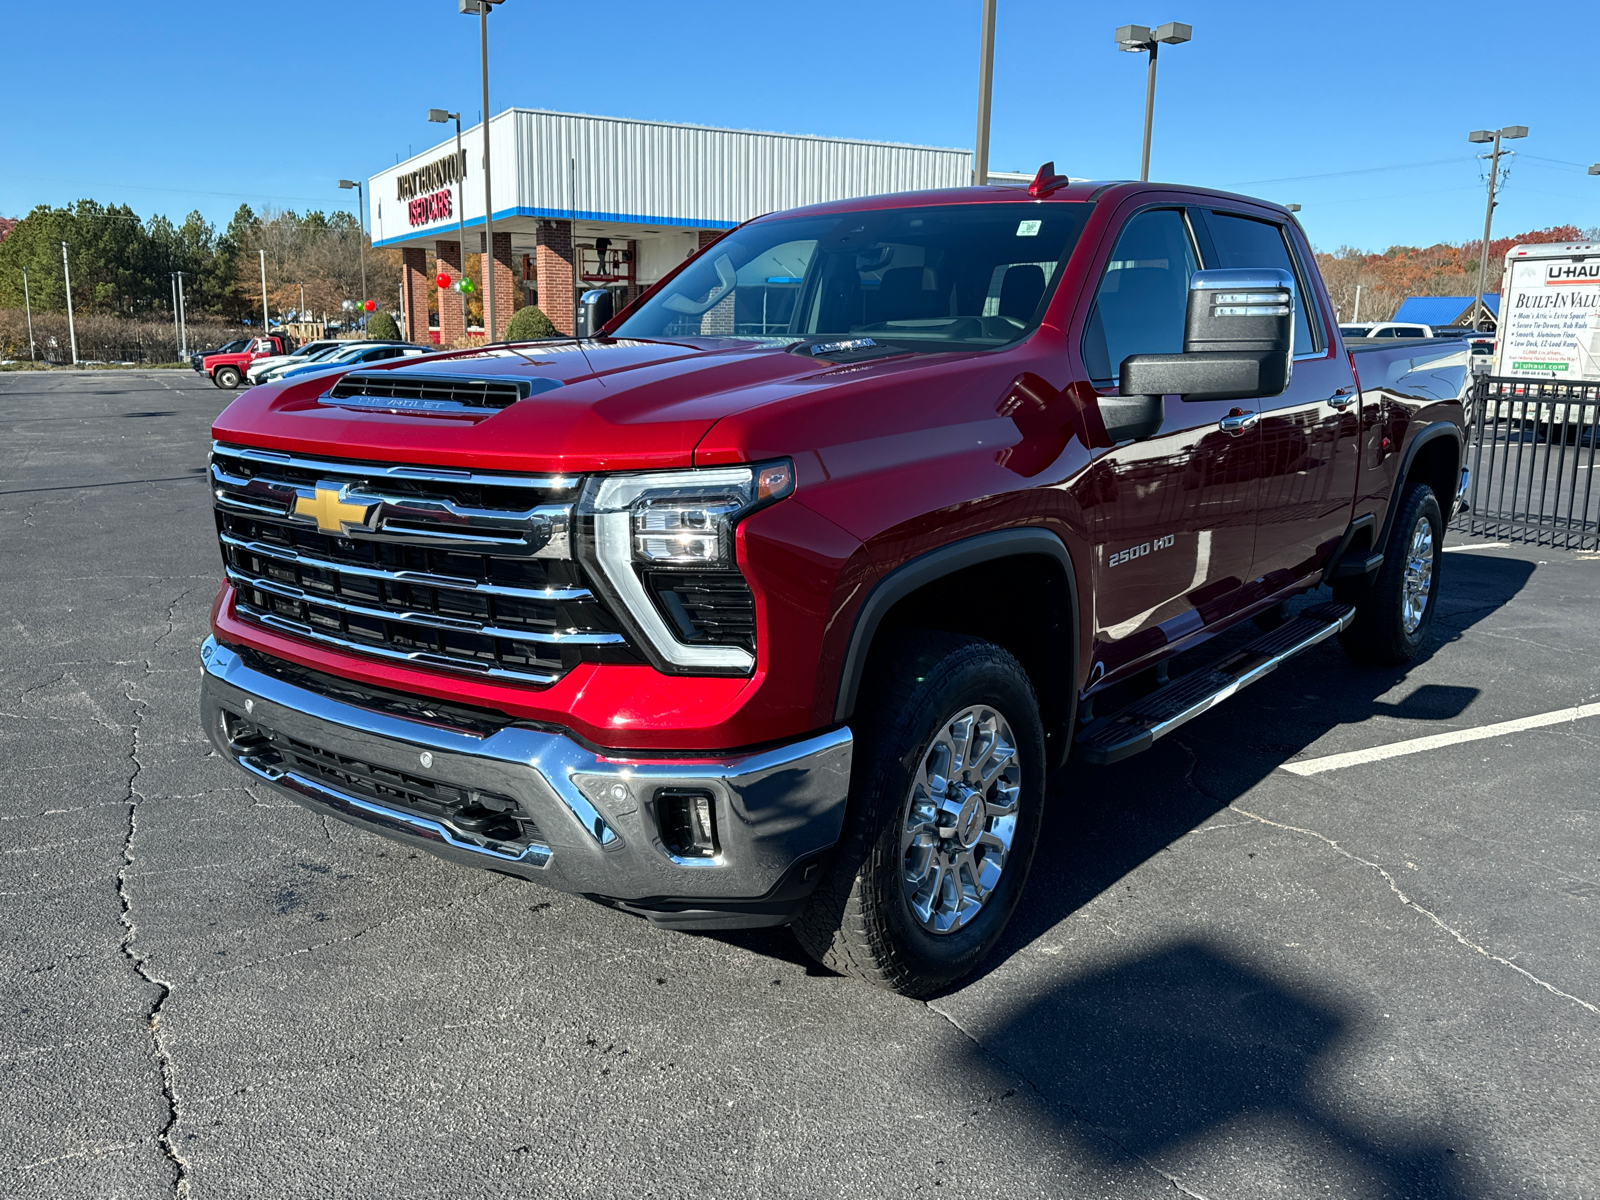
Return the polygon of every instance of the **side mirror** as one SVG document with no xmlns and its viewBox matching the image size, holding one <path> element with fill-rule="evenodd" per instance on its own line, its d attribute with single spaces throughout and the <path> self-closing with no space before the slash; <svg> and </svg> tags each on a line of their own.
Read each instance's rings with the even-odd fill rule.
<svg viewBox="0 0 1600 1200">
<path fill-rule="evenodd" d="M 608 289 L 599 288 L 586 291 L 581 295 L 578 308 L 576 337 L 591 338 L 596 336 L 604 325 L 611 320 L 614 313 L 613 293 Z"/>
<path fill-rule="evenodd" d="M 1216 269 L 1194 273 L 1190 282 L 1183 353 L 1131 355 L 1121 363 L 1118 401 L 1175 394 L 1187 401 L 1251 399 L 1279 395 L 1288 387 L 1292 365 L 1296 282 L 1290 272 L 1276 268 Z"/>
</svg>

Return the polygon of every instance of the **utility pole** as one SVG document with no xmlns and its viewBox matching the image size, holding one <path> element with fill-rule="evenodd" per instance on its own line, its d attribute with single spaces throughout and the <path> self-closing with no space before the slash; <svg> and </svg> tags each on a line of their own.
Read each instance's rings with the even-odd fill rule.
<svg viewBox="0 0 1600 1200">
<path fill-rule="evenodd" d="M 1469 134 L 1469 142 L 1477 144 L 1493 143 L 1490 160 L 1485 223 L 1480 255 L 1480 266 L 1475 304 L 1474 328 L 1481 331 L 1486 330 L 1486 321 L 1489 315 L 1483 296 L 1485 287 L 1492 221 L 1498 177 L 1498 163 L 1501 153 L 1501 140 L 1527 137 L 1528 129 L 1522 126 L 1509 126 L 1493 131 L 1476 130 Z"/>
<path fill-rule="evenodd" d="M 30 348 L 30 362 L 36 362 L 35 340 L 31 318 L 31 293 L 29 285 L 27 268 L 23 266 L 22 271 L 24 279 L 25 300 Z"/>
<path fill-rule="evenodd" d="M 1356 288 L 1354 306 L 1354 312 L 1352 318 L 1352 323 L 1359 323 L 1359 308 L 1362 289 L 1363 285 L 1357 284 Z"/>
<path fill-rule="evenodd" d="M 177 294 L 177 272 L 169 272 L 169 282 L 171 286 L 171 293 L 172 315 L 174 323 L 174 338 L 175 350 L 181 358 L 181 343 L 180 339 Z"/>
<path fill-rule="evenodd" d="M 180 326 L 180 357 L 187 359 L 187 341 L 186 304 L 183 280 L 185 273 L 180 270 L 177 274 L 178 294 L 178 307 Z"/>
<path fill-rule="evenodd" d="M 986 186 L 988 177 L 994 40 L 997 0 L 983 0 L 977 129 L 974 161 L 973 180 L 974 186 Z"/>
<path fill-rule="evenodd" d="M 69 322 L 69 330 L 73 366 L 79 365 L 78 352 L 75 331 L 75 323 L 72 302 L 70 276 L 70 268 L 68 262 L 68 244 L 64 239 L 61 243 L 62 248 L 64 276 Z"/>
<path fill-rule="evenodd" d="M 265 336 L 270 332 L 265 264 L 265 250 L 259 250 L 260 257 L 260 271 L 263 307 L 263 324 L 262 335 Z"/>
</svg>

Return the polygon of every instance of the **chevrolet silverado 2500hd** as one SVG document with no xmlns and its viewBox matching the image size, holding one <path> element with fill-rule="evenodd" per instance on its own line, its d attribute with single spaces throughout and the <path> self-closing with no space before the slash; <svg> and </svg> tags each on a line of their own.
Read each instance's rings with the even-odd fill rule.
<svg viewBox="0 0 1600 1200">
<path fill-rule="evenodd" d="M 789 924 L 810 953 L 841 972 L 923 995 L 969 972 L 995 943 L 1023 893 L 1053 768 L 1087 772 L 1136 752 L 1306 648 L 1334 636 L 1360 661 L 1405 662 L 1427 637 L 1438 591 L 1443 530 L 1461 491 L 1466 344 L 1445 339 L 1345 347 L 1304 234 L 1281 206 L 1168 184 L 1070 182 L 1044 170 L 1030 188 L 985 187 L 837 202 L 758 218 L 724 235 L 587 338 L 505 345 L 254 388 L 217 418 L 209 472 L 225 574 L 203 650 L 203 725 L 216 748 L 256 780 L 317 810 L 463 863 L 546 884 L 682 929 Z M 1253 644 L 1091 720 L 1111 688 L 1255 616 L 1266 631 Z M 1325 584 L 1332 596 L 1274 622 L 1284 600 Z"/>
</svg>

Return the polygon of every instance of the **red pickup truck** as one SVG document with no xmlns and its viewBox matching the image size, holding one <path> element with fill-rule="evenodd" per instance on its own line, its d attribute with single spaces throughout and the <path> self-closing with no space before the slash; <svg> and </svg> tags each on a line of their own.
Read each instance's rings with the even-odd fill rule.
<svg viewBox="0 0 1600 1200">
<path fill-rule="evenodd" d="M 296 346 L 294 339 L 285 334 L 278 333 L 252 338 L 242 349 L 215 353 L 204 357 L 201 364 L 201 372 L 213 380 L 215 385 L 226 390 L 236 390 L 245 378 L 250 365 L 265 357 L 290 354 Z"/>
<path fill-rule="evenodd" d="M 1397 664 L 1418 652 L 1435 609 L 1445 524 L 1461 494 L 1466 344 L 1442 339 L 1346 349 L 1304 234 L 1284 208 L 1235 195 L 1169 185 L 1071 182 L 1044 171 L 1030 188 L 984 187 L 838 202 L 762 217 L 729 232 L 588 337 L 497 347 L 251 389 L 216 419 L 210 474 L 225 574 L 204 648 L 203 725 L 217 748 L 255 779 L 315 809 L 460 862 L 550 885 L 677 928 L 786 925 L 829 967 L 910 994 L 926 994 L 968 973 L 995 943 L 1020 898 L 1038 837 L 1049 771 L 1086 772 L 1140 750 L 1307 647 L 1336 636 L 1356 659 Z M 1117 684 L 1164 678 L 1166 660 L 1254 617 L 1264 631 L 1254 643 L 1111 710 Z M 1332 594 L 1286 618 L 1283 602 L 1326 583 Z"/>
</svg>

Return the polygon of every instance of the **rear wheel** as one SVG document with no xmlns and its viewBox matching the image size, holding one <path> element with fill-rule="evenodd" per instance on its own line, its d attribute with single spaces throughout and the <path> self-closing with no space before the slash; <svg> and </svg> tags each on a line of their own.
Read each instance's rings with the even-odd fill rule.
<svg viewBox="0 0 1600 1200">
<path fill-rule="evenodd" d="M 911 996 L 929 995 L 972 971 L 998 941 L 1021 895 L 1032 860 L 1042 816 L 1045 764 L 1042 724 L 1032 687 L 1020 664 L 1000 646 L 974 638 L 937 632 L 911 632 L 878 655 L 860 713 L 847 818 L 833 861 L 793 928 L 806 951 L 834 970 Z"/>
<path fill-rule="evenodd" d="M 1397 665 L 1411 660 L 1420 649 L 1432 624 L 1441 574 L 1444 522 L 1437 497 L 1428 485 L 1413 483 L 1404 490 L 1382 566 L 1367 592 L 1356 601 L 1357 613 L 1350 627 L 1340 634 L 1341 645 L 1352 659 L 1378 664 Z"/>
<path fill-rule="evenodd" d="M 213 376 L 215 385 L 228 391 L 237 389 L 241 380 L 240 372 L 235 367 L 225 366 L 218 369 Z"/>
</svg>

